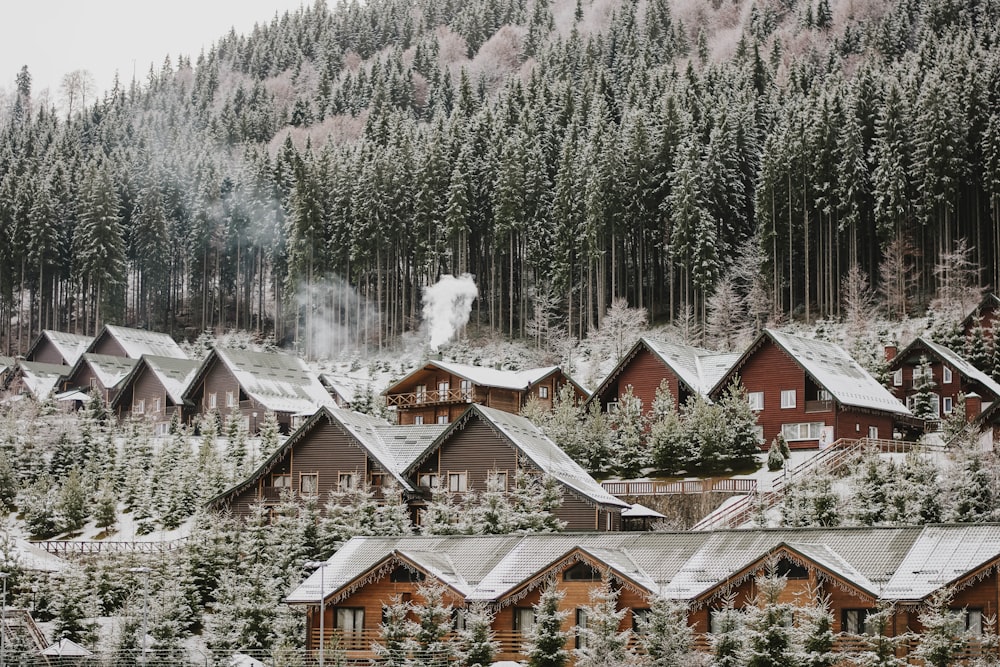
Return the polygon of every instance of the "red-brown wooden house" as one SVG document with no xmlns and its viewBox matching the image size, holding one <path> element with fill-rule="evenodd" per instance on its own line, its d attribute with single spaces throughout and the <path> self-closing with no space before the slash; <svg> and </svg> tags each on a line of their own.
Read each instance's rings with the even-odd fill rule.
<svg viewBox="0 0 1000 667">
<path fill-rule="evenodd" d="M 937 405 L 935 418 L 944 418 L 951 414 L 960 394 L 970 397 L 966 405 L 966 416 L 969 421 L 976 419 L 983 409 L 987 408 L 1000 397 L 1000 385 L 987 374 L 979 370 L 951 349 L 923 337 L 918 337 L 889 360 L 889 388 L 898 399 L 911 408 L 916 387 L 923 382 L 920 373 L 921 358 L 926 358 L 930 366 L 935 387 L 933 391 L 934 401 Z"/>
<path fill-rule="evenodd" d="M 696 646 L 709 649 L 714 617 L 730 594 L 737 609 L 754 604 L 758 577 L 771 571 L 788 579 L 779 601 L 808 606 L 819 595 L 828 601 L 837 638 L 834 650 L 847 652 L 866 646 L 865 620 L 882 603 L 895 605 L 887 634 L 891 636 L 922 632 L 918 617 L 933 593 L 947 586 L 956 591 L 950 607 L 966 617 L 971 651 L 981 649 L 979 638 L 1000 603 L 996 569 L 1000 561 L 1000 524 L 969 524 L 919 527 L 779 529 L 673 533 L 581 533 L 533 535 L 354 538 L 285 598 L 288 604 L 307 606 L 307 647 L 314 651 L 318 645 L 320 600 L 324 611 L 323 628 L 327 639 L 337 635 L 350 660 L 371 657 L 371 644 L 378 641 L 382 607 L 396 594 L 420 604 L 419 587 L 428 581 L 444 585 L 448 602 L 459 608 L 483 602 L 494 610 L 493 630 L 500 645 L 496 660 L 525 660 L 525 636 L 533 621 L 533 608 L 543 587 L 553 585 L 565 592 L 559 608 L 568 613 L 562 629 L 571 632 L 565 648 L 574 648 L 576 625 L 584 620 L 590 591 L 607 580 L 619 593 L 617 608 L 627 610 L 618 628 L 637 630 L 637 618 L 645 614 L 656 595 L 688 604 L 688 623 L 696 633 Z M 919 640 L 919 636 L 899 649 L 905 656 Z"/>
<path fill-rule="evenodd" d="M 588 394 L 557 366 L 516 371 L 508 371 L 441 361 L 429 361 L 383 391 L 388 408 L 396 410 L 398 424 L 411 424 L 450 423 L 463 414 L 468 405 L 474 403 L 516 414 L 520 412 L 530 398 L 534 398 L 550 409 L 561 388 L 568 383 L 573 387 L 577 400 L 584 400 Z"/>
<path fill-rule="evenodd" d="M 980 303 L 962 322 L 960 327 L 964 336 L 970 336 L 977 323 L 981 326 L 986 337 L 992 337 L 994 324 L 1000 309 L 1000 298 L 994 293 L 988 293 Z"/>
<path fill-rule="evenodd" d="M 95 391 L 108 404 L 114 399 L 124 380 L 138 363 L 138 359 L 85 352 L 80 358 L 62 383 L 62 392 L 56 399 L 83 403 L 88 395 Z"/>
<path fill-rule="evenodd" d="M 709 392 L 719 379 L 740 356 L 736 353 L 718 353 L 693 346 L 648 338 L 641 338 L 618 363 L 609 375 L 591 394 L 590 402 L 599 404 L 601 409 L 606 412 L 631 386 L 633 395 L 640 399 L 645 411 L 651 410 L 657 390 L 664 380 L 678 410 L 692 395 L 708 398 Z"/>
<path fill-rule="evenodd" d="M 901 429 L 922 427 L 922 421 L 915 419 L 906 407 L 838 345 L 774 330 L 764 330 L 711 390 L 711 397 L 719 397 L 736 377 L 741 381 L 752 407 L 757 413 L 762 446 L 766 448 L 781 433 L 791 448 L 809 448 L 824 447 L 841 438 L 854 439 L 861 438 L 890 439 Z"/>
</svg>

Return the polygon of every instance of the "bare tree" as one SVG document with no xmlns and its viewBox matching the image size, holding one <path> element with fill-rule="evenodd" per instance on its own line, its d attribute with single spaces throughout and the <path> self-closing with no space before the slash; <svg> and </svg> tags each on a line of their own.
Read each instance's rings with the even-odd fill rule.
<svg viewBox="0 0 1000 667">
<path fill-rule="evenodd" d="M 66 105 L 67 116 L 71 116 L 78 101 L 81 109 L 86 108 L 87 97 L 93 93 L 95 88 L 94 76 L 87 70 L 77 69 L 64 75 L 60 88 L 63 100 Z"/>
<path fill-rule="evenodd" d="M 919 253 L 905 236 L 897 236 L 884 248 L 883 259 L 879 268 L 879 290 L 885 309 L 890 317 L 902 318 L 907 315 L 912 295 L 917 283 L 918 277 L 913 260 Z"/>
<path fill-rule="evenodd" d="M 940 259 L 933 272 L 937 283 L 937 291 L 930 307 L 941 313 L 950 315 L 952 319 L 959 320 L 969 313 L 982 300 L 983 290 L 979 281 L 979 268 L 973 257 L 974 248 L 968 245 L 966 239 L 962 238 L 956 241 L 953 250 L 941 253 Z"/>
<path fill-rule="evenodd" d="M 844 318 L 850 333 L 855 336 L 863 335 L 874 315 L 874 296 L 870 288 L 867 275 L 857 263 L 853 263 L 841 280 L 841 295 Z"/>
</svg>

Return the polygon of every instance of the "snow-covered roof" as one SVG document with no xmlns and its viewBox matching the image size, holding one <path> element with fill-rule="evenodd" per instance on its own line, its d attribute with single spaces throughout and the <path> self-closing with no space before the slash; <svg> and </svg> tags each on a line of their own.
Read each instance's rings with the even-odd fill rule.
<svg viewBox="0 0 1000 667">
<path fill-rule="evenodd" d="M 910 411 L 841 347 L 831 342 L 807 338 L 772 329 L 765 329 L 730 371 L 742 365 L 758 347 L 762 340 L 769 338 L 799 364 L 818 385 L 829 392 L 838 403 L 846 406 L 892 413 L 904 416 L 911 416 Z M 720 380 L 713 390 L 713 394 L 722 389 Z"/>
<path fill-rule="evenodd" d="M 621 514 L 622 518 L 667 518 L 664 514 L 638 503 L 634 503 L 628 508 L 623 510 Z"/>
<path fill-rule="evenodd" d="M 405 383 L 414 375 L 435 367 L 467 380 L 478 386 L 492 387 L 518 391 L 526 390 L 532 385 L 559 370 L 559 366 L 551 366 L 515 371 L 503 370 L 434 360 L 428 362 L 423 366 L 415 370 L 386 390 L 390 394 L 396 387 Z"/>
<path fill-rule="evenodd" d="M 784 551 L 792 558 L 844 581 L 866 595 L 893 600 L 921 600 L 938 588 L 975 573 L 1000 557 L 1000 524 L 970 524 L 945 526 L 817 528 L 656 533 L 641 532 L 536 534 L 495 536 L 457 536 L 361 537 L 352 539 L 326 563 L 322 590 L 327 598 L 352 592 L 362 577 L 368 577 L 396 557 L 410 561 L 465 595 L 468 600 L 496 601 L 516 592 L 553 568 L 586 556 L 651 593 L 682 600 L 705 599 L 753 572 L 774 553 Z M 287 603 L 316 603 L 320 597 L 319 570 L 293 591 Z"/>
<path fill-rule="evenodd" d="M 4 372 L 12 370 L 16 367 L 17 363 L 17 359 L 13 357 L 5 356 L 0 356 L 0 375 Z"/>
<path fill-rule="evenodd" d="M 110 325 L 106 325 L 103 332 L 111 336 L 121 345 L 128 357 L 137 360 L 144 355 L 150 355 L 186 359 L 187 355 L 176 342 L 167 334 L 151 331 Z"/>
<path fill-rule="evenodd" d="M 598 504 L 628 507 L 629 504 L 610 494 L 577 463 L 527 418 L 496 409 L 474 404 L 440 437 L 444 441 L 452 429 L 460 427 L 471 414 L 478 414 L 504 435 L 528 459 L 538 468 L 575 492 Z M 410 465 L 411 469 L 422 457 L 418 457 Z"/>
<path fill-rule="evenodd" d="M 63 637 L 43 650 L 41 651 L 41 655 L 49 657 L 90 657 L 94 655 L 91 651 L 67 638 Z"/>
<path fill-rule="evenodd" d="M 85 353 L 73 369 L 70 376 L 74 376 L 83 365 L 88 365 L 102 386 L 109 389 L 115 387 L 127 377 L 139 362 L 138 358 L 121 357 L 91 353 Z"/>
<path fill-rule="evenodd" d="M 46 398 L 53 392 L 60 380 L 71 372 L 71 367 L 63 365 L 51 364 L 40 362 L 32 362 L 21 360 L 19 364 L 24 385 L 32 395 L 39 400 Z"/>
<path fill-rule="evenodd" d="M 676 373 L 680 379 L 694 391 L 705 396 L 740 357 L 739 353 L 715 352 L 693 346 L 646 338 L 641 341 Z"/>
<path fill-rule="evenodd" d="M 47 339 L 57 350 L 67 365 L 74 366 L 93 341 L 93 337 L 52 330 L 43 330 L 35 340 L 27 352 L 26 356 L 30 357 L 35 349 L 42 341 Z"/>
<path fill-rule="evenodd" d="M 268 410 L 294 414 L 312 414 L 322 406 L 334 407 L 334 401 L 315 373 L 310 370 L 305 361 L 295 356 L 285 354 L 216 347 L 213 354 L 232 372 L 243 391 Z M 202 367 L 210 362 L 212 354 Z"/>
<path fill-rule="evenodd" d="M 333 392 L 343 400 L 348 405 L 354 403 L 356 397 L 361 388 L 360 385 L 361 381 L 353 378 L 335 375 L 328 373 L 324 373 L 319 375 L 320 382 L 327 387 L 329 391 Z"/>
<path fill-rule="evenodd" d="M 991 377 L 977 368 L 954 351 L 927 338 L 918 337 L 894 358 L 890 366 L 894 368 L 899 366 L 904 360 L 921 347 L 925 347 L 941 360 L 946 363 L 963 376 L 979 384 L 992 393 L 993 397 L 986 397 L 988 401 L 1000 398 L 1000 385 Z"/>
</svg>

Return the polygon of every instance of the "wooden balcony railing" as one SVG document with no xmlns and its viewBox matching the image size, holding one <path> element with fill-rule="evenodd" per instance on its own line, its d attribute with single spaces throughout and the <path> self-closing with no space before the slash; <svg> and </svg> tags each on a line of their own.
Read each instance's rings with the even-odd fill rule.
<svg viewBox="0 0 1000 667">
<path fill-rule="evenodd" d="M 832 400 L 807 400 L 805 403 L 805 413 L 829 412 L 833 410 L 833 406 L 834 404 Z"/>
<path fill-rule="evenodd" d="M 616 496 L 677 495 L 693 495 L 717 492 L 744 493 L 754 493 L 758 487 L 756 479 L 734 478 L 709 478 L 702 480 L 686 480 L 667 482 L 651 480 L 610 480 L 601 482 L 603 488 L 609 493 Z"/>
<path fill-rule="evenodd" d="M 445 390 L 429 390 L 422 392 L 417 392 L 387 395 L 386 402 L 388 407 L 412 408 L 427 405 L 458 403 L 472 403 L 478 401 L 474 390 L 457 388 Z"/>
</svg>

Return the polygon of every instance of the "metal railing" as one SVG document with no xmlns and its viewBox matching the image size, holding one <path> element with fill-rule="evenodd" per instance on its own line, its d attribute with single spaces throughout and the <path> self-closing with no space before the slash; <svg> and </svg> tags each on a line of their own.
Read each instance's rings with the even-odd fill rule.
<svg viewBox="0 0 1000 667">
<path fill-rule="evenodd" d="M 617 496 L 676 495 L 692 495 L 721 492 L 736 493 L 754 493 L 757 488 L 757 480 L 744 478 L 708 478 L 701 480 L 685 480 L 668 482 L 651 480 L 609 480 L 600 483 L 607 493 Z"/>
<path fill-rule="evenodd" d="M 63 557 L 67 557 L 114 553 L 164 553 L 180 547 L 185 543 L 186 538 L 178 538 L 173 540 L 163 541 L 137 541 L 61 540 L 34 541 L 29 542 L 51 554 Z"/>
</svg>

